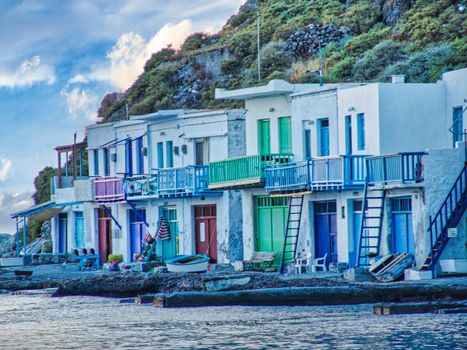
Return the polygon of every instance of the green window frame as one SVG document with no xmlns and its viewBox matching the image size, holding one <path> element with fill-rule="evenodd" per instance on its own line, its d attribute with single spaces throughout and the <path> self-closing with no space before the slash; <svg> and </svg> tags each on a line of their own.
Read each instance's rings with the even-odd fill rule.
<svg viewBox="0 0 467 350">
<path fill-rule="evenodd" d="M 164 146 L 163 147 L 163 142 L 158 142 L 157 145 L 157 160 L 158 168 L 160 169 L 164 168 L 164 154 L 163 150 Z"/>
<path fill-rule="evenodd" d="M 364 150 L 366 145 L 365 144 L 365 118 L 364 113 L 360 113 L 358 114 L 357 115 L 357 122 L 358 150 Z"/>
<path fill-rule="evenodd" d="M 291 121 L 291 117 L 280 117 L 278 120 L 279 143 L 279 153 L 292 153 L 292 138 Z"/>
</svg>

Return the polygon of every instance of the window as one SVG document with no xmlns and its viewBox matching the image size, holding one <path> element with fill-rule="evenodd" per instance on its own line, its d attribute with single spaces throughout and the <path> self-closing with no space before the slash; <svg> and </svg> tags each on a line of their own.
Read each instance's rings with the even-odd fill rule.
<svg viewBox="0 0 467 350">
<path fill-rule="evenodd" d="M 94 175 L 97 176 L 99 175 L 99 156 L 98 149 L 95 149 L 94 151 L 93 149 L 94 166 Z"/>
<path fill-rule="evenodd" d="M 132 141 L 133 140 L 129 139 L 126 141 L 125 148 L 125 172 L 126 176 L 132 176 L 133 174 L 133 156 Z"/>
<path fill-rule="evenodd" d="M 357 113 L 357 125 L 358 141 L 358 150 L 364 150 L 365 148 L 365 126 L 364 115 L 363 113 L 359 113 L 358 115 Z"/>
<path fill-rule="evenodd" d="M 209 143 L 208 139 L 202 139 L 204 140 L 199 140 L 195 141 L 195 165 L 203 165 L 208 163 L 209 161 Z"/>
<path fill-rule="evenodd" d="M 305 129 L 304 132 L 304 154 L 306 159 L 308 159 L 312 157 L 311 146 L 311 130 L 307 129 Z"/>
<path fill-rule="evenodd" d="M 171 141 L 167 141 L 166 144 L 166 148 L 167 166 L 168 168 L 172 168 L 174 166 L 173 161 L 173 142 Z"/>
<path fill-rule="evenodd" d="M 164 168 L 164 161 L 163 146 L 163 142 L 158 142 L 157 145 L 157 160 L 158 168 L 160 169 Z"/>
<path fill-rule="evenodd" d="M 110 174 L 110 163 L 109 150 L 108 148 L 104 148 L 103 151 L 104 169 L 104 176 L 109 176 Z"/>
<path fill-rule="evenodd" d="M 136 139 L 137 155 L 137 170 L 138 174 L 144 174 L 144 163 L 143 144 L 143 139 L 144 138 L 140 137 Z"/>
<path fill-rule="evenodd" d="M 258 130 L 258 153 L 261 154 L 269 154 L 270 152 L 270 120 L 268 119 L 267 119 L 258 120 L 257 128 Z"/>
<path fill-rule="evenodd" d="M 351 115 L 347 115 L 346 117 L 345 115 L 345 135 L 346 141 L 345 139 L 346 145 L 346 154 L 352 154 L 352 132 L 351 119 Z"/>
<path fill-rule="evenodd" d="M 462 110 L 462 106 L 458 106 L 460 107 L 454 107 L 453 110 L 453 124 L 452 128 L 453 138 L 453 146 L 455 146 L 455 142 L 462 141 L 463 137 L 463 125 Z"/>
<path fill-rule="evenodd" d="M 319 146 L 320 144 L 319 151 L 319 156 L 329 156 L 330 152 L 329 145 L 329 121 L 326 117 L 326 119 L 320 119 L 318 125 L 318 130 Z"/>
<path fill-rule="evenodd" d="M 292 145 L 291 138 L 292 140 L 291 127 L 291 118 L 289 117 L 282 117 L 278 119 L 279 141 L 279 153 L 292 153 Z"/>
</svg>

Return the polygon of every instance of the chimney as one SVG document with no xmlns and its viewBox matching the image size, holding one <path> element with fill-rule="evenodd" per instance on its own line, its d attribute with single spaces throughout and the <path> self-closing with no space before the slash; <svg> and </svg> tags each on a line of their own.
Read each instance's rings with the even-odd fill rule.
<svg viewBox="0 0 467 350">
<path fill-rule="evenodd" d="M 395 84 L 405 83 L 405 75 L 391 75 L 392 83 Z"/>
</svg>

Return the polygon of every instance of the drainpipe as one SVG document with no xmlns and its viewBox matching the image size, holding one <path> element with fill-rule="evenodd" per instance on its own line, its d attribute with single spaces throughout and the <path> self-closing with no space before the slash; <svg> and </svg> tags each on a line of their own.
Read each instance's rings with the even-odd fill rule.
<svg viewBox="0 0 467 350">
<path fill-rule="evenodd" d="M 24 250 L 23 257 L 26 256 L 27 240 L 27 217 L 25 214 L 23 221 L 24 219 L 23 226 L 23 248 Z"/>
<path fill-rule="evenodd" d="M 20 239 L 19 226 L 18 217 L 16 217 L 16 256 L 19 257 L 20 255 Z"/>
</svg>

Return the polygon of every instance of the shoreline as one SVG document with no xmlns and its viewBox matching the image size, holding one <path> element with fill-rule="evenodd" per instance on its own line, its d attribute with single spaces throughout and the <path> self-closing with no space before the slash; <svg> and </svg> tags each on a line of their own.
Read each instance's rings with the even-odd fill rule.
<svg viewBox="0 0 467 350">
<path fill-rule="evenodd" d="M 150 294 L 162 296 L 164 300 L 179 300 L 180 306 L 195 306 L 196 303 L 210 305 L 240 305 L 251 303 L 251 305 L 332 305 L 389 302 L 417 302 L 451 300 L 467 300 L 467 277 L 452 277 L 421 281 L 403 281 L 387 283 L 375 282 L 350 282 L 337 275 L 301 275 L 285 276 L 274 273 L 252 272 L 186 274 L 166 273 L 162 274 L 150 273 L 131 273 L 96 271 L 78 272 L 72 264 L 65 266 L 44 265 L 27 268 L 34 271 L 32 280 L 16 280 L 13 273 L 13 268 L 0 268 L 0 289 L 8 293 L 21 290 L 33 290 L 51 288 L 58 288 L 54 296 L 95 296 L 121 298 L 134 298 L 144 294 Z"/>
</svg>

